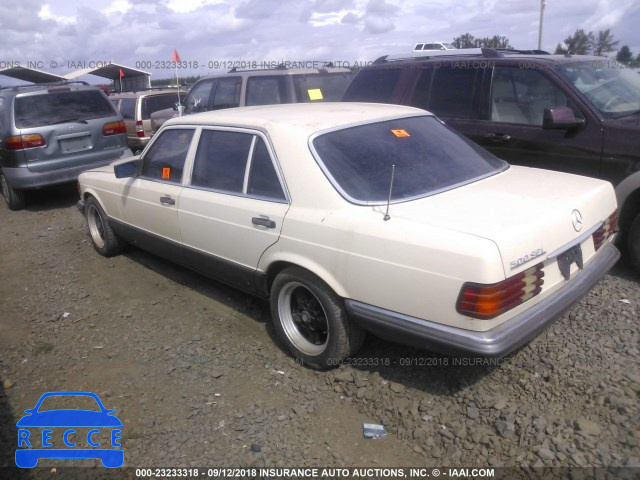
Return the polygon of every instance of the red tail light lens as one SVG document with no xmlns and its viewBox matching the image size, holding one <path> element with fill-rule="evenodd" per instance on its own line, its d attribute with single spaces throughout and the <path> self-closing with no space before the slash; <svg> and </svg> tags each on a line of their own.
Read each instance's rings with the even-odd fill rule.
<svg viewBox="0 0 640 480">
<path fill-rule="evenodd" d="M 120 121 L 118 122 L 111 122 L 104 125 L 102 132 L 104 136 L 108 136 L 126 133 L 126 125 L 124 121 Z"/>
<path fill-rule="evenodd" d="M 139 121 L 136 121 L 136 133 L 138 137 L 142 137 L 146 136 L 144 134 L 143 122 L 141 120 L 137 120 Z"/>
<path fill-rule="evenodd" d="M 39 134 L 29 134 L 27 135 L 20 135 L 7 137 L 5 140 L 5 148 L 9 150 L 16 150 L 34 148 L 38 147 L 42 147 L 46 145 L 44 138 Z"/>
<path fill-rule="evenodd" d="M 462 288 L 456 306 L 457 311 L 464 315 L 480 319 L 491 319 L 521 304 L 539 294 L 542 289 L 544 273 L 542 263 L 539 264 L 501 282 L 489 285 L 470 283 L 465 283 Z"/>
<path fill-rule="evenodd" d="M 617 210 L 609 216 L 605 221 L 601 227 L 592 234 L 594 245 L 596 252 L 615 231 L 617 227 L 618 218 L 618 214 Z"/>
</svg>

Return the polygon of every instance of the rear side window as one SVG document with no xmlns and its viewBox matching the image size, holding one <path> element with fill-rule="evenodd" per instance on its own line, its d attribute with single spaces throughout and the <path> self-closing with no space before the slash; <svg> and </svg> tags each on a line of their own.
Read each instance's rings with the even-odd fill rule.
<svg viewBox="0 0 640 480">
<path fill-rule="evenodd" d="M 157 95 L 143 97 L 142 104 L 142 120 L 146 120 L 150 118 L 151 114 L 156 111 L 171 108 L 178 102 L 179 99 L 177 91 L 175 94 Z M 182 94 L 180 98 L 184 99 L 184 94 Z"/>
<path fill-rule="evenodd" d="M 343 101 L 361 102 L 388 103 L 391 101 L 392 94 L 402 72 L 402 68 L 375 68 L 377 69 L 363 70 L 356 75 L 344 95 Z"/>
<path fill-rule="evenodd" d="M 267 200 L 285 201 L 286 198 L 267 147 L 263 139 L 259 136 L 243 132 L 204 130 L 201 135 L 193 168 L 191 185 L 211 189 L 237 194 L 243 194 Z"/>
<path fill-rule="evenodd" d="M 185 161 L 194 132 L 193 129 L 166 129 L 161 133 L 159 138 L 155 141 L 147 153 L 144 155 L 142 163 L 141 176 L 151 179 L 164 181 L 174 183 L 181 183 L 183 170 Z"/>
<path fill-rule="evenodd" d="M 231 108 L 239 106 L 240 100 L 241 78 L 237 77 L 235 78 L 227 78 L 218 80 L 213 101 L 212 110 Z"/>
<path fill-rule="evenodd" d="M 81 91 L 61 91 L 52 93 L 18 96 L 15 100 L 15 120 L 17 128 L 27 128 L 87 120 L 112 116 L 116 115 L 114 108 L 106 97 L 98 90 L 85 90 Z"/>
<path fill-rule="evenodd" d="M 377 204 L 386 202 L 391 191 L 391 202 L 431 195 L 460 186 L 496 173 L 507 168 L 507 164 L 451 130 L 432 116 L 402 118 L 351 127 L 322 134 L 312 140 L 312 146 L 318 163 L 339 192 L 348 200 L 358 204 Z M 391 188 L 392 170 L 394 180 Z"/>
<path fill-rule="evenodd" d="M 262 105 L 275 104 L 290 103 L 286 89 L 286 78 L 283 76 L 266 76 L 262 77 L 252 77 L 247 80 L 246 105 Z"/>
<path fill-rule="evenodd" d="M 467 119 L 472 118 L 475 78 L 480 69 L 442 67 L 433 70 L 433 76 L 427 109 L 438 116 L 445 117 Z"/>
<path fill-rule="evenodd" d="M 339 73 L 326 73 L 303 75 L 294 75 L 293 78 L 297 101 L 303 103 L 319 101 L 340 101 L 342 98 L 351 78 L 352 74 L 345 72 Z"/>
</svg>

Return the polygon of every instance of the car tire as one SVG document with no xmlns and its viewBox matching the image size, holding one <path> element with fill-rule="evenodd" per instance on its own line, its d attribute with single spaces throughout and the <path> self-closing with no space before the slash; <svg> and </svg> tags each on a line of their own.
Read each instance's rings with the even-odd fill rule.
<svg viewBox="0 0 640 480">
<path fill-rule="evenodd" d="M 25 206 L 25 192 L 22 190 L 17 190 L 11 187 L 6 180 L 5 176 L 2 174 L 0 174 L 0 186 L 7 205 L 9 209 L 14 211 L 23 209 Z"/>
<path fill-rule="evenodd" d="M 109 224 L 107 215 L 95 197 L 89 197 L 86 202 L 85 207 L 85 214 L 87 225 L 89 235 L 97 252 L 106 257 L 112 256 L 122 251 L 125 242 L 114 232 Z"/>
<path fill-rule="evenodd" d="M 364 339 L 365 332 L 349 318 L 342 299 L 324 282 L 312 273 L 297 267 L 291 267 L 284 270 L 277 275 L 271 287 L 270 304 L 274 326 L 280 338 L 299 362 L 317 369 L 325 369 L 338 366 L 341 360 L 358 351 Z"/>
<path fill-rule="evenodd" d="M 627 237 L 627 244 L 631 262 L 634 267 L 636 271 L 640 272 L 640 214 L 638 214 L 633 221 L 628 232 Z"/>
</svg>

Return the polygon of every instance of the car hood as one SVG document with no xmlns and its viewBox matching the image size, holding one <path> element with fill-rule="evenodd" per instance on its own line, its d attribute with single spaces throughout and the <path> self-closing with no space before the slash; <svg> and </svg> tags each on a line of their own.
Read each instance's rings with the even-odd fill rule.
<svg viewBox="0 0 640 480">
<path fill-rule="evenodd" d="M 592 178 L 525 167 L 511 166 L 508 170 L 491 177 L 433 196 L 390 206 L 391 223 L 396 219 L 404 219 L 464 233 L 487 239 L 495 243 L 502 258 L 506 277 L 532 266 L 534 262 L 526 263 L 515 269 L 511 269 L 511 262 L 534 252 L 542 259 L 564 247 L 568 247 L 597 227 L 616 210 L 614 190 L 610 183 Z M 579 232 L 574 228 L 572 218 L 574 210 L 580 211 L 582 223 Z"/>
<path fill-rule="evenodd" d="M 23 416 L 17 423 L 16 426 L 21 427 L 121 427 L 123 424 L 116 416 L 96 411 L 84 410 L 61 409 L 41 412 Z"/>
</svg>

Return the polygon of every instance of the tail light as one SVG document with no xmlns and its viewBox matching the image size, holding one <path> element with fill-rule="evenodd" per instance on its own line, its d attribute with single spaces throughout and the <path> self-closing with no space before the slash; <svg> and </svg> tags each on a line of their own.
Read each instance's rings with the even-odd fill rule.
<svg viewBox="0 0 640 480">
<path fill-rule="evenodd" d="M 616 230 L 618 221 L 618 213 L 616 209 L 605 221 L 601 227 L 592 234 L 592 236 L 594 243 L 594 247 L 596 251 L 599 249 L 614 232 Z"/>
<path fill-rule="evenodd" d="M 126 133 L 126 125 L 124 121 L 117 122 L 113 122 L 107 123 L 103 126 L 102 132 L 104 136 L 108 136 Z"/>
<path fill-rule="evenodd" d="M 136 121 L 136 131 L 137 137 L 143 137 L 145 136 L 144 132 L 143 123 L 141 120 L 137 120 L 139 121 Z"/>
<path fill-rule="evenodd" d="M 457 311 L 464 315 L 480 319 L 491 319 L 521 304 L 539 294 L 542 289 L 544 273 L 542 263 L 539 264 L 501 282 L 489 285 L 472 283 L 465 283 L 462 288 L 456 306 Z"/>
<path fill-rule="evenodd" d="M 5 140 L 5 148 L 9 150 L 16 150 L 34 148 L 38 147 L 42 147 L 46 145 L 44 138 L 39 134 L 28 134 L 26 135 L 20 135 L 7 137 Z"/>
</svg>

